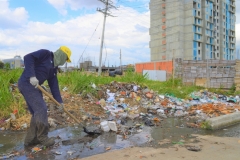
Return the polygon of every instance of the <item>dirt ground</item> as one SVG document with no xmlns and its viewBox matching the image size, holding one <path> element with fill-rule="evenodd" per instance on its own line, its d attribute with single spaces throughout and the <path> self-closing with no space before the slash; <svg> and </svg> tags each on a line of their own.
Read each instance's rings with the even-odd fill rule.
<svg viewBox="0 0 240 160">
<path fill-rule="evenodd" d="M 225 160 L 240 160 L 240 138 L 221 137 L 207 136 L 195 135 L 200 142 L 194 142 L 183 146 L 177 145 L 167 148 L 160 148 L 156 149 L 152 148 L 142 148 L 138 147 L 128 148 L 121 150 L 110 151 L 106 151 L 106 153 L 92 156 L 91 157 L 83 158 L 85 160 L 110 160 L 114 159 L 121 160 L 133 160 L 146 159 L 157 160 L 161 159 L 172 160 Z M 191 151 L 187 149 L 189 147 L 193 149 L 193 145 L 194 147 L 202 150 L 198 151 Z"/>
</svg>

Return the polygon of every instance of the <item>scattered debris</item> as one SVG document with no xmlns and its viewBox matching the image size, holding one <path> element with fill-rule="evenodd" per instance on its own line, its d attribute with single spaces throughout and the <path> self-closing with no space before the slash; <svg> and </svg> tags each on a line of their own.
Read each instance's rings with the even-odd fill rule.
<svg viewBox="0 0 240 160">
<path fill-rule="evenodd" d="M 58 155 L 62 155 L 62 152 L 58 151 L 56 151 L 55 154 Z"/>
<path fill-rule="evenodd" d="M 91 130 L 89 130 L 85 127 L 83 127 L 85 133 L 87 133 L 89 135 L 98 135 L 102 133 L 98 130 L 89 131 Z"/>
<path fill-rule="evenodd" d="M 71 155 L 77 151 L 68 151 L 67 154 Z"/>
<path fill-rule="evenodd" d="M 190 145 L 184 147 L 187 147 L 185 148 L 191 151 L 195 151 L 196 152 L 201 151 L 201 148 L 198 146 L 188 146 Z"/>
<path fill-rule="evenodd" d="M 96 136 L 104 132 L 113 132 L 122 135 L 123 139 L 127 139 L 133 134 L 142 132 L 145 126 L 160 126 L 164 118 L 173 117 L 184 117 L 189 120 L 186 124 L 182 124 L 175 127 L 181 127 L 200 128 L 203 122 L 208 118 L 229 114 L 235 112 L 239 112 L 240 108 L 239 104 L 240 100 L 239 96 L 234 97 L 230 96 L 219 95 L 203 90 L 191 93 L 187 99 L 181 99 L 176 97 L 172 94 L 161 95 L 146 87 L 142 87 L 134 83 L 121 83 L 114 81 L 111 83 L 99 86 L 92 83 L 92 89 L 96 89 L 96 97 L 89 93 L 82 92 L 78 94 L 70 94 L 67 87 L 63 87 L 62 94 L 65 107 L 68 111 L 87 125 L 83 129 L 86 134 Z M 19 118 L 17 115 L 19 111 L 15 110 L 8 117 L 0 121 L 0 130 L 26 130 L 29 126 L 31 115 L 29 114 Z M 44 100 L 46 101 L 49 108 L 48 113 L 48 122 L 50 127 L 55 128 L 60 125 L 66 125 L 75 124 L 74 120 L 72 119 L 64 113 L 58 112 L 55 105 L 48 97 L 44 96 Z M 93 139 L 90 137 L 83 137 L 83 139 L 75 139 L 62 141 L 63 145 L 78 143 L 90 142 Z M 178 144 L 183 145 L 185 142 L 173 142 L 173 144 Z M 126 125 L 128 121 L 133 119 L 134 123 Z M 89 127 L 94 125 L 95 129 Z M 160 141 L 158 145 L 163 145 Z M 14 88 L 12 91 L 14 95 Z"/>
<path fill-rule="evenodd" d="M 36 153 L 42 150 L 42 149 L 38 147 L 34 147 L 33 149 L 32 147 L 32 153 Z"/>
<path fill-rule="evenodd" d="M 111 150 L 111 147 L 108 147 L 105 149 L 106 151 Z"/>
<path fill-rule="evenodd" d="M 0 160 L 8 159 L 14 157 L 16 155 L 12 154 L 8 154 L 10 155 L 6 155 L 0 156 Z"/>
</svg>

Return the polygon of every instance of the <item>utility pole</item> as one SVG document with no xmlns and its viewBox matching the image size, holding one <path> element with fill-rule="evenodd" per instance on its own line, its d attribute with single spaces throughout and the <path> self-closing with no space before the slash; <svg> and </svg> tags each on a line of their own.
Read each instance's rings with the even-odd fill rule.
<svg viewBox="0 0 240 160">
<path fill-rule="evenodd" d="M 102 75 L 101 74 L 101 69 L 102 71 L 101 67 L 102 63 L 101 65 L 102 61 L 102 53 L 104 38 L 105 27 L 106 19 L 107 16 L 112 16 L 109 12 L 109 11 L 111 8 L 115 8 L 116 10 L 116 7 L 111 4 L 114 3 L 110 0 L 98 0 L 105 4 L 105 9 L 96 8 L 98 9 L 96 10 L 104 14 L 104 19 L 102 33 L 101 43 L 100 52 L 99 61 L 98 76 Z"/>
</svg>

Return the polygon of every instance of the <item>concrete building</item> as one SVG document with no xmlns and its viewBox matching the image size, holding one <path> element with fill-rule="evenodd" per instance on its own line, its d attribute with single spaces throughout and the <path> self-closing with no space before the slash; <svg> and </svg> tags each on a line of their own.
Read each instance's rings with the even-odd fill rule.
<svg viewBox="0 0 240 160">
<path fill-rule="evenodd" d="M 13 69 L 19 68 L 24 66 L 24 63 L 21 57 L 22 56 L 15 56 L 15 57 L 10 59 L 6 59 L 2 60 L 4 64 L 9 63 L 10 64 L 10 68 Z"/>
<path fill-rule="evenodd" d="M 198 60 L 211 59 L 234 60 L 236 55 L 235 23 L 236 19 L 235 12 L 235 0 L 150 0 L 150 14 L 151 18 L 150 23 L 150 39 L 151 61 L 171 60 L 173 57 L 177 58 L 181 58 L 185 60 Z"/>
<path fill-rule="evenodd" d="M 236 53 L 236 59 L 238 59 L 239 61 L 240 57 L 240 49 L 238 49 Z"/>
</svg>

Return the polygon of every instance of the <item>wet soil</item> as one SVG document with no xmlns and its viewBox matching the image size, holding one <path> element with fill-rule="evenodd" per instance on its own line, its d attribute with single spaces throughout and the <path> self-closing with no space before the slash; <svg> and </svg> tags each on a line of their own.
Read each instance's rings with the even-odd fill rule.
<svg viewBox="0 0 240 160">
<path fill-rule="evenodd" d="M 142 89 L 132 93 L 133 84 L 113 83 L 106 86 L 102 86 L 102 90 L 98 91 L 97 98 L 89 94 L 83 96 L 79 94 L 72 95 L 67 92 L 62 92 L 64 103 L 69 112 L 72 114 L 85 125 L 88 124 L 99 126 L 100 122 L 110 118 L 113 111 L 109 112 L 111 109 L 106 109 L 106 101 L 107 97 L 106 92 L 107 88 L 113 93 L 117 92 L 116 100 L 117 107 L 124 98 L 124 102 L 120 105 L 128 104 L 126 111 L 129 115 L 127 123 L 118 126 L 120 129 L 123 125 L 125 127 L 123 131 L 113 132 L 104 132 L 100 135 L 90 136 L 84 132 L 81 125 L 75 125 L 74 120 L 65 114 L 60 113 L 48 97 L 43 96 L 49 107 L 48 118 L 53 120 L 49 123 L 51 127 L 49 134 L 50 137 L 56 137 L 56 143 L 53 147 L 45 148 L 38 152 L 32 152 L 32 148 L 24 148 L 23 143 L 26 133 L 26 128 L 22 127 L 23 123 L 29 126 L 30 118 L 29 113 L 23 117 L 19 117 L 14 121 L 10 121 L 4 124 L 3 128 L 8 130 L 0 130 L 0 159 L 12 156 L 11 159 L 74 159 L 88 157 L 93 155 L 105 153 L 111 151 L 132 147 L 168 148 L 176 144 L 183 145 L 192 142 L 199 143 L 194 134 L 203 135 L 212 135 L 222 137 L 240 137 L 240 124 L 223 129 L 214 131 L 204 130 L 199 128 L 200 125 L 199 116 L 195 113 L 201 109 L 207 113 L 207 116 L 217 116 L 235 111 L 232 106 L 229 111 L 228 105 L 223 105 L 216 107 L 216 105 L 196 105 L 196 108 L 193 108 L 191 114 L 181 117 L 177 114 L 175 118 L 171 116 L 164 118 L 157 114 L 156 109 L 145 109 L 150 106 L 154 108 L 154 104 L 158 104 L 168 113 L 170 107 L 177 104 L 176 98 L 164 99 L 160 100 L 158 94 L 146 89 Z M 118 123 L 122 116 L 125 110 L 121 110 L 112 118 Z M 147 124 L 143 117 L 145 116 L 153 121 L 155 125 L 151 127 Z M 136 115 L 140 116 L 133 121 L 129 120 Z M 139 123 L 142 127 L 133 127 Z M 175 113 L 181 114 L 178 110 L 174 110 Z M 34 146 L 39 148 L 42 146 Z M 211 109 L 211 115 L 209 111 Z"/>
<path fill-rule="evenodd" d="M 175 144 L 186 144 L 190 142 L 194 142 L 195 138 L 194 134 L 205 135 L 212 135 L 222 137 L 236 137 L 240 138 L 240 124 L 236 125 L 223 129 L 214 131 L 204 130 L 197 128 L 188 128 L 184 125 L 186 120 L 183 118 L 168 118 L 163 120 L 162 125 L 155 127 L 144 126 L 141 131 L 129 135 L 125 140 L 122 135 L 117 134 L 114 132 L 106 132 L 98 136 L 90 136 L 83 132 L 82 127 L 76 125 L 57 129 L 50 132 L 49 135 L 50 137 L 58 135 L 58 139 L 55 140 L 56 144 L 55 146 L 41 151 L 37 153 L 32 153 L 31 148 L 27 149 L 23 147 L 23 142 L 25 135 L 25 131 L 19 131 L 15 132 L 9 131 L 0 131 L 0 155 L 8 155 L 13 152 L 16 155 L 11 159 L 32 159 L 30 158 L 39 159 L 71 159 L 87 157 L 94 155 L 116 150 L 122 149 L 130 147 L 143 147 L 164 148 L 172 146 Z"/>
</svg>

